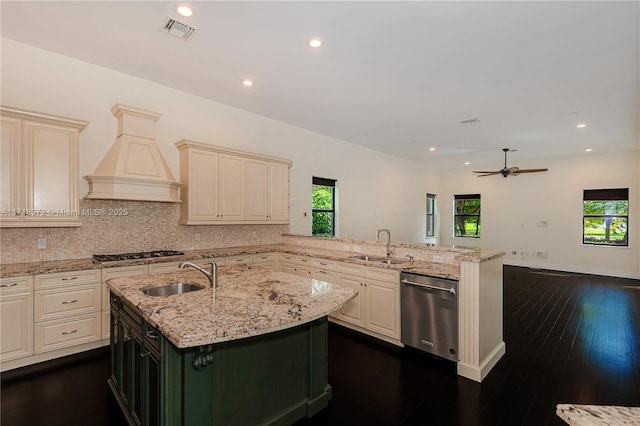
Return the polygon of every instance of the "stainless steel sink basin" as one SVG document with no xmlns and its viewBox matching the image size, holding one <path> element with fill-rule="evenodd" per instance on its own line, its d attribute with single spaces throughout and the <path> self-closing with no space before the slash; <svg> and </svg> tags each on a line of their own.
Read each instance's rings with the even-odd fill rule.
<svg viewBox="0 0 640 426">
<path fill-rule="evenodd" d="M 350 256 L 351 259 L 354 259 L 375 262 L 380 263 L 393 264 L 397 264 L 406 263 L 407 260 L 396 258 L 388 258 L 379 256 L 361 255 L 354 256 Z"/>
<path fill-rule="evenodd" d="M 154 296 L 165 297 L 171 295 L 180 294 L 193 291 L 201 290 L 206 287 L 192 283 L 178 282 L 158 287 L 149 287 L 141 289 L 143 293 L 150 296 Z"/>
</svg>

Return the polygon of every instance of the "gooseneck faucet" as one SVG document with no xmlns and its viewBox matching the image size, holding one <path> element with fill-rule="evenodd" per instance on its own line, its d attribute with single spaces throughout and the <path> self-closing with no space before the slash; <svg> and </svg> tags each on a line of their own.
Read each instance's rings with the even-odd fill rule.
<svg viewBox="0 0 640 426">
<path fill-rule="evenodd" d="M 387 244 L 386 249 L 386 255 L 388 259 L 391 255 L 390 247 L 390 243 L 391 237 L 390 230 L 386 229 L 378 229 L 377 231 L 376 242 L 380 242 L 380 233 L 382 232 L 386 232 L 388 236 Z"/>
<path fill-rule="evenodd" d="M 207 262 L 211 263 L 211 271 L 209 272 L 203 268 L 190 262 L 182 262 L 179 266 L 180 269 L 184 269 L 187 267 L 191 267 L 196 269 L 204 274 L 209 279 L 210 285 L 213 288 L 217 287 L 217 265 L 214 261 L 210 260 Z"/>
</svg>

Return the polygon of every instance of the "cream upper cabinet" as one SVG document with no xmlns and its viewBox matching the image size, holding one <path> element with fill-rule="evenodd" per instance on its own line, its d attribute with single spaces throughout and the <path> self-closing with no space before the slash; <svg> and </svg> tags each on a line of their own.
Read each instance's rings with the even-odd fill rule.
<svg viewBox="0 0 640 426">
<path fill-rule="evenodd" d="M 289 223 L 289 175 L 290 161 L 184 140 L 175 143 L 180 152 L 181 199 L 182 199 L 180 223 L 193 225 L 206 224 L 284 223 Z"/>
<path fill-rule="evenodd" d="M 79 143 L 79 134 L 88 123 L 83 121 L 53 116 L 7 107 L 0 108 L 2 123 L 2 137 L 0 155 L 2 182 L 0 225 L 4 227 L 31 227 L 80 226 L 78 189 L 79 183 L 78 161 Z"/>
<path fill-rule="evenodd" d="M 289 165 L 281 163 L 276 163 L 270 162 L 268 165 L 268 221 L 289 221 Z"/>
</svg>

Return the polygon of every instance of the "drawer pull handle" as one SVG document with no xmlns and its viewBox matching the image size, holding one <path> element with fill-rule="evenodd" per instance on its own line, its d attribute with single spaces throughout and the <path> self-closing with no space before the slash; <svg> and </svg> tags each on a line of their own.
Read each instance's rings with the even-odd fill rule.
<svg viewBox="0 0 640 426">
<path fill-rule="evenodd" d="M 63 332 L 60 334 L 65 335 L 69 335 L 77 332 L 79 330 L 75 329 L 74 330 L 66 332 Z"/>
<path fill-rule="evenodd" d="M 140 353 L 140 357 L 143 358 L 149 355 L 150 355 L 150 351 L 148 351 L 144 353 Z"/>
<path fill-rule="evenodd" d="M 62 281 L 68 281 L 75 280 L 79 277 L 75 276 L 73 277 L 66 277 L 62 278 Z"/>
<path fill-rule="evenodd" d="M 127 342 L 129 341 L 134 337 L 130 335 L 125 335 L 123 339 L 125 341 L 123 342 Z"/>
<path fill-rule="evenodd" d="M 78 300 L 76 299 L 68 301 L 64 301 L 60 302 L 63 304 L 72 304 L 78 302 Z"/>
<path fill-rule="evenodd" d="M 154 330 L 151 330 L 147 332 L 147 337 L 154 340 L 157 340 L 159 337 L 158 333 Z"/>
<path fill-rule="evenodd" d="M 328 264 L 326 263 L 320 262 L 321 265 L 325 266 Z"/>
<path fill-rule="evenodd" d="M 18 283 L 13 283 L 11 284 L 4 284 L 0 285 L 0 287 L 4 288 L 9 287 L 14 287 L 18 285 Z"/>
</svg>

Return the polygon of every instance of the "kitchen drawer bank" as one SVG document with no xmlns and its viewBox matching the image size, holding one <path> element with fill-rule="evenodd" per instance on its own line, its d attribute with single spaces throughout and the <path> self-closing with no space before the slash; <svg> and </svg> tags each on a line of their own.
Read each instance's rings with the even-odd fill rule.
<svg viewBox="0 0 640 426">
<path fill-rule="evenodd" d="M 118 278 L 107 281 L 112 293 L 111 373 L 109 386 L 130 424 L 187 425 L 193 424 L 222 425 L 291 424 L 304 417 L 310 417 L 326 406 L 331 398 L 331 388 L 327 382 L 327 315 L 343 306 L 356 295 L 355 291 L 328 283 L 245 265 L 218 268 L 218 287 L 214 292 L 204 274 L 193 270 L 147 276 Z M 140 289 L 147 287 L 161 286 L 179 280 L 200 285 L 204 289 L 166 297 L 147 296 Z"/>
</svg>

